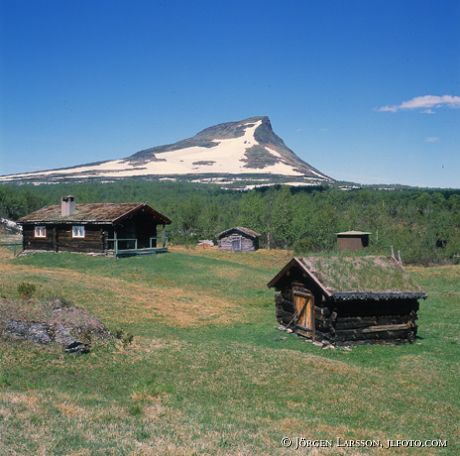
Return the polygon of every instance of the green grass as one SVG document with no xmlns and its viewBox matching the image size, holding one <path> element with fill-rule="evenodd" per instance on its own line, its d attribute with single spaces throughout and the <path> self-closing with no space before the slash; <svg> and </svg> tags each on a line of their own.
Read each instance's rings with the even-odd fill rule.
<svg viewBox="0 0 460 456">
<path fill-rule="evenodd" d="M 459 454 L 459 385 L 460 267 L 414 268 L 410 273 L 430 297 L 421 304 L 419 338 L 413 345 L 356 347 L 351 350 L 324 350 L 275 328 L 273 292 L 265 285 L 287 260 L 286 252 L 262 252 L 246 255 L 179 249 L 167 255 L 117 260 L 68 254 L 44 254 L 13 259 L 5 255 L 0 261 L 0 294 L 17 300 L 17 284 L 24 281 L 37 285 L 36 300 L 59 294 L 86 308 L 114 329 L 120 328 L 135 335 L 133 343 L 125 349 L 119 345 L 97 345 L 89 355 L 78 357 L 65 356 L 58 347 L 38 347 L 31 344 L 0 342 L 0 454 L 80 454 L 225 455 L 308 454 L 280 447 L 281 437 L 380 439 L 448 439 L 447 449 L 377 449 L 348 451 L 335 448 L 323 454 Z"/>
<path fill-rule="evenodd" d="M 326 255 L 303 258 L 302 261 L 307 263 L 309 269 L 314 271 L 316 276 L 324 286 L 333 291 L 379 292 L 392 291 L 415 292 L 421 291 L 404 269 L 401 268 L 398 263 L 390 258 L 386 258 L 381 256 L 364 256 L 361 254 L 351 254 L 347 252 L 346 254 L 334 255 Z"/>
</svg>

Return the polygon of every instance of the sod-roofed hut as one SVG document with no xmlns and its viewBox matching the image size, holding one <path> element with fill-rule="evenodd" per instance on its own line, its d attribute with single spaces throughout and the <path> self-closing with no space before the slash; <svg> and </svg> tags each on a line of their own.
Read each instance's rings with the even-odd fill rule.
<svg viewBox="0 0 460 456">
<path fill-rule="evenodd" d="M 340 251 L 349 250 L 356 251 L 368 247 L 369 243 L 369 237 L 371 233 L 367 232 L 353 230 L 349 231 L 341 232 L 337 233 L 337 244 Z"/>
<path fill-rule="evenodd" d="M 374 256 L 345 256 L 319 257 L 294 257 L 267 285 L 276 289 L 276 318 L 283 325 L 291 328 L 298 334 L 317 340 L 340 344 L 352 342 L 405 341 L 414 341 L 417 333 L 417 313 L 419 306 L 418 300 L 426 298 L 426 294 L 413 282 L 408 274 L 398 262 L 390 258 Z"/>
<path fill-rule="evenodd" d="M 171 223 L 169 218 L 161 214 L 145 203 L 98 203 L 76 204 L 74 197 L 70 195 L 62 198 L 61 204 L 47 206 L 19 219 L 18 223 L 23 226 L 23 251 L 64 251 L 123 256 L 158 253 L 167 251 L 166 238 L 157 239 L 157 225 L 164 226 Z"/>
<path fill-rule="evenodd" d="M 233 227 L 222 232 L 217 235 L 219 249 L 231 251 L 243 251 L 248 252 L 257 250 L 259 247 L 259 240 L 260 234 L 254 230 L 244 227 Z"/>
</svg>

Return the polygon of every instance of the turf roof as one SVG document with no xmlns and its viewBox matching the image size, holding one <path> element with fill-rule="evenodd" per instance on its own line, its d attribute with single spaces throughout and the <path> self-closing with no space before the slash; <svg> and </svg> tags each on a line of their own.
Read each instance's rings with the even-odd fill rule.
<svg viewBox="0 0 460 456">
<path fill-rule="evenodd" d="M 398 262 L 390 258 L 379 256 L 338 256 L 324 257 L 318 256 L 316 257 L 304 257 L 299 259 L 306 267 L 330 292 L 396 292 L 400 291 L 409 292 L 417 292 L 422 290 L 412 281 L 410 276 Z"/>
<path fill-rule="evenodd" d="M 233 227 L 221 232 L 217 234 L 218 239 L 219 238 L 224 236 L 232 231 L 239 231 L 253 238 L 259 237 L 262 235 L 261 234 L 249 228 L 243 227 L 238 227 Z"/>
<path fill-rule="evenodd" d="M 168 224 L 172 222 L 165 216 L 156 211 L 148 205 L 144 203 L 77 203 L 74 213 L 64 216 L 61 214 L 61 205 L 53 205 L 44 207 L 18 220 L 19 223 L 32 223 L 36 222 L 45 223 L 72 223 L 77 222 L 112 223 L 138 210 L 147 210 L 155 217 L 159 219 L 162 223 Z"/>
<path fill-rule="evenodd" d="M 301 267 L 324 291 L 327 295 L 339 299 L 362 299 L 368 297 L 378 297 L 386 294 L 385 298 L 424 298 L 425 294 L 418 285 L 414 283 L 410 276 L 400 264 L 395 259 L 379 256 L 348 256 L 341 255 L 333 256 L 295 257 L 268 285 L 275 286 L 288 270 L 296 265 Z"/>
</svg>

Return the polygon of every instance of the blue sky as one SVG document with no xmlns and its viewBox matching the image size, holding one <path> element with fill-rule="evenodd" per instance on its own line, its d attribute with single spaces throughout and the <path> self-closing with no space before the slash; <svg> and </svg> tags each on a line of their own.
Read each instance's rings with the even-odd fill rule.
<svg viewBox="0 0 460 456">
<path fill-rule="evenodd" d="M 460 188 L 460 1 L 257 1 L 215 1 L 0 0 L 0 174 L 59 167 L 127 156 L 146 147 L 174 142 L 213 124 L 259 115 L 269 115 L 274 129 L 300 157 L 334 178 L 367 183 L 396 183 Z"/>
</svg>

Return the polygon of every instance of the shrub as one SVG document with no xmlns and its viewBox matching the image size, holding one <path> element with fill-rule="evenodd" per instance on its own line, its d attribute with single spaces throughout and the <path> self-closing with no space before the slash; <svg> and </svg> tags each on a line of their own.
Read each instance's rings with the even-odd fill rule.
<svg viewBox="0 0 460 456">
<path fill-rule="evenodd" d="M 26 282 L 21 282 L 17 287 L 17 291 L 21 298 L 25 299 L 29 299 L 33 296 L 36 291 L 36 287 L 34 284 Z"/>
<path fill-rule="evenodd" d="M 115 338 L 121 341 L 124 348 L 131 344 L 134 338 L 133 334 L 128 333 L 121 329 L 117 329 L 114 333 Z"/>
</svg>

